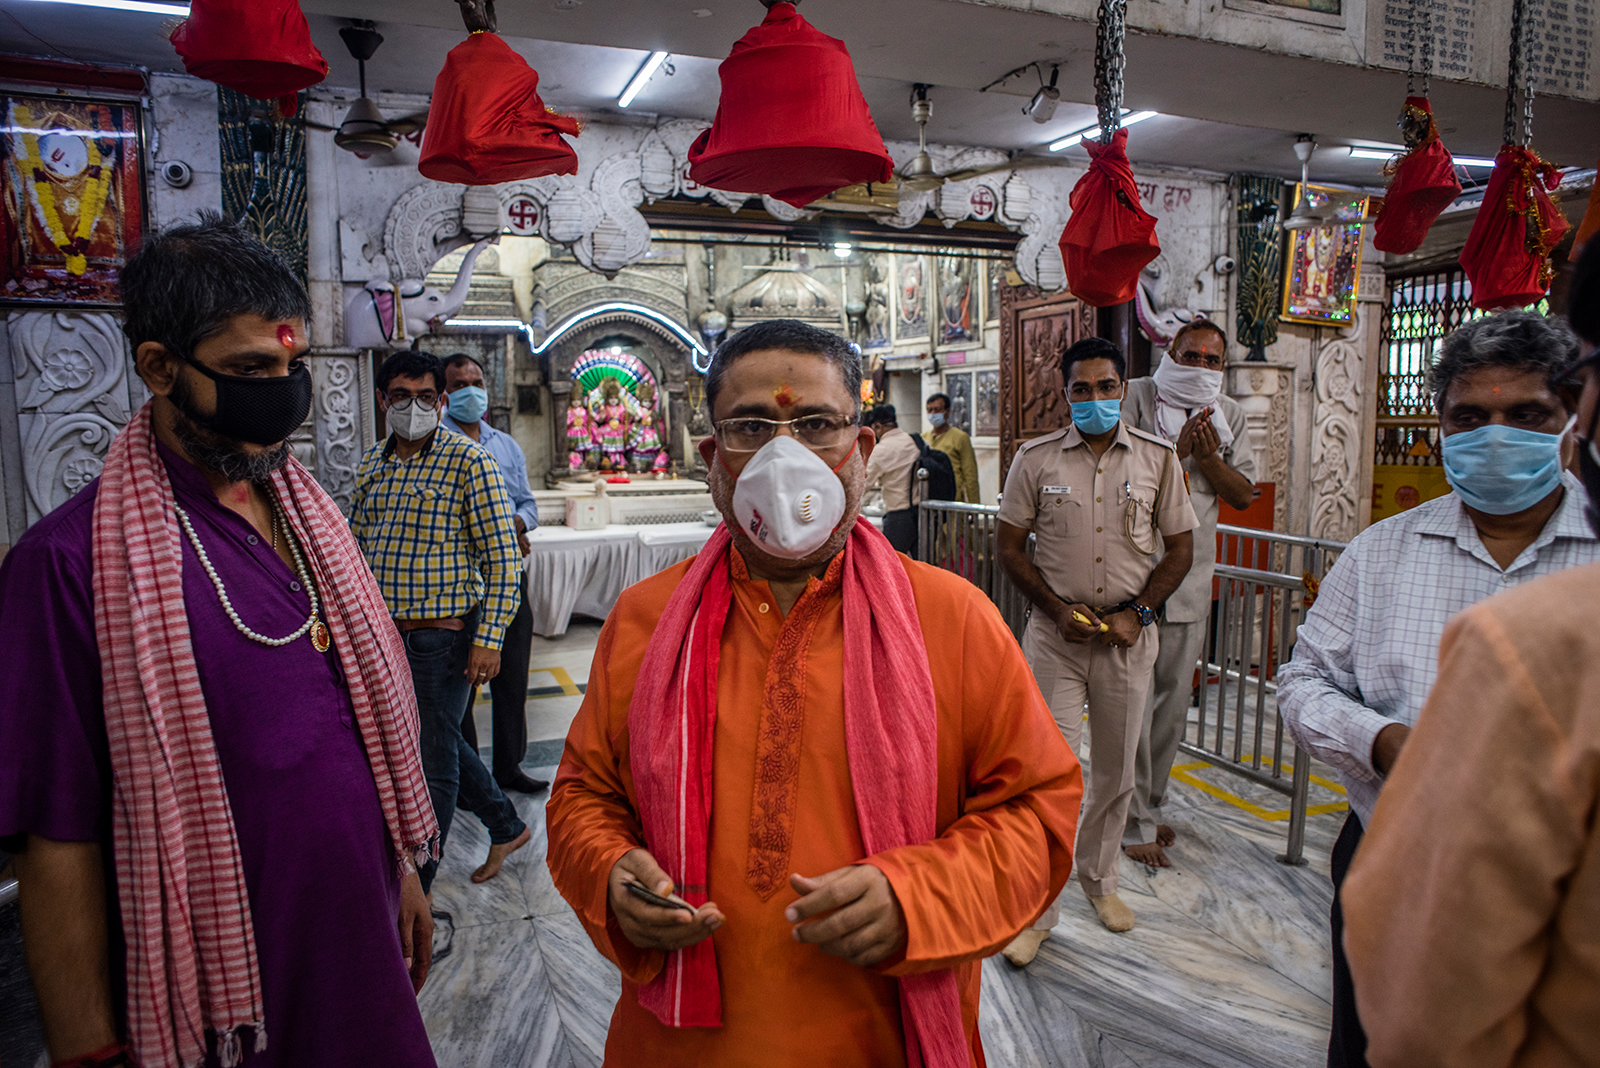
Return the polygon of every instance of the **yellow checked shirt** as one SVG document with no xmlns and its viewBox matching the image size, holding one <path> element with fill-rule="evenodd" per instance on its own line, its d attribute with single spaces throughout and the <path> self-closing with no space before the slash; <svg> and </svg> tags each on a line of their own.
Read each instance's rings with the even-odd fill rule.
<svg viewBox="0 0 1600 1068">
<path fill-rule="evenodd" d="M 481 604 L 483 611 L 473 643 L 498 650 L 518 606 L 520 557 L 511 506 L 497 462 L 487 450 L 463 435 L 441 428 L 422 451 L 405 461 L 395 456 L 390 440 L 369 447 L 358 468 L 351 510 L 351 528 L 395 619 L 434 619 L 462 616 Z"/>
</svg>

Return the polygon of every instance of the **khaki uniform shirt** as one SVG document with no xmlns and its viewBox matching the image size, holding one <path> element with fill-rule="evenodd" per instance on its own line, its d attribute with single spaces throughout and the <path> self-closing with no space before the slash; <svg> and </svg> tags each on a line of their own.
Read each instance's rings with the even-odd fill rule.
<svg viewBox="0 0 1600 1068">
<path fill-rule="evenodd" d="M 912 435 L 896 427 L 878 441 L 867 463 L 867 489 L 881 485 L 885 511 L 899 511 L 912 507 L 911 492 L 911 471 L 922 453 Z"/>
<path fill-rule="evenodd" d="M 946 454 L 951 460 L 957 486 L 957 501 L 969 503 L 981 503 L 976 459 L 970 436 L 958 428 L 951 427 L 940 433 L 930 434 L 926 439 L 930 447 Z"/>
<path fill-rule="evenodd" d="M 1172 446 L 1151 434 L 1119 424 L 1115 439 L 1099 461 L 1075 426 L 1031 441 L 1019 449 L 1008 474 L 998 518 L 1005 523 L 1035 532 L 1037 540 L 1034 562 L 1053 591 L 1065 601 L 1099 608 L 1137 598 L 1158 561 L 1162 537 L 1193 530 L 1199 524 Z"/>
<path fill-rule="evenodd" d="M 1199 622 L 1208 618 L 1212 599 L 1212 580 L 1216 557 L 1216 531 L 1219 513 L 1219 498 L 1215 490 L 1192 456 L 1181 463 L 1187 473 L 1191 500 L 1199 522 L 1195 535 L 1193 565 L 1183 583 L 1166 603 L 1165 618 L 1173 622 Z M 1245 412 L 1231 397 L 1219 396 L 1216 404 L 1233 433 L 1234 441 L 1219 450 L 1222 461 L 1254 483 L 1256 476 L 1253 453 L 1248 444 Z M 1156 417 L 1156 391 L 1153 378 L 1130 379 L 1122 408 L 1122 416 L 1126 423 L 1157 436 Z"/>
</svg>

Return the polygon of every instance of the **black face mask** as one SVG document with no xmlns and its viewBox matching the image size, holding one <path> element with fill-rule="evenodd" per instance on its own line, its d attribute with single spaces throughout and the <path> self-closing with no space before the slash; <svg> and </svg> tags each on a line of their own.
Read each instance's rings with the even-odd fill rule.
<svg viewBox="0 0 1600 1068">
<path fill-rule="evenodd" d="M 1598 537 L 1600 537 L 1600 509 L 1595 502 L 1600 501 L 1600 461 L 1596 458 L 1597 446 L 1592 437 L 1586 436 L 1578 438 L 1580 477 L 1590 498 L 1586 510 L 1586 518 Z"/>
<path fill-rule="evenodd" d="M 216 413 L 210 417 L 190 416 L 200 425 L 225 438 L 265 446 L 281 444 L 303 423 L 310 412 L 313 398 L 313 383 L 308 364 L 301 360 L 299 367 L 286 376 L 272 377 L 246 377 L 220 374 L 185 356 L 185 362 L 216 383 Z"/>
</svg>

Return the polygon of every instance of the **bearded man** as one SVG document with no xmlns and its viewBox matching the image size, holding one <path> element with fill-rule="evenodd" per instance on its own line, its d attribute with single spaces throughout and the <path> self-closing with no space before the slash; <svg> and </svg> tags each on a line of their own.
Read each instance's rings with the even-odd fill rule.
<svg viewBox="0 0 1600 1068">
<path fill-rule="evenodd" d="M 121 274 L 126 327 L 138 374 L 153 396 L 112 443 L 100 478 L 35 525 L 0 565 L 0 636 L 16 669 L 0 696 L 0 835 L 17 855 L 23 934 L 50 1055 L 57 1065 L 256 1066 L 435 1065 L 415 1001 L 430 964 L 432 923 L 414 866 L 437 854 L 438 833 L 421 767 L 416 706 L 404 653 L 376 585 L 335 505 L 288 450 L 286 440 L 308 415 L 312 396 L 305 322 L 311 309 L 303 286 L 277 256 L 235 225 L 213 218 L 148 238 Z"/>
<path fill-rule="evenodd" d="M 554 882 L 624 980 L 607 1041 L 606 1064 L 676 1066 L 860 1064 L 950 1067 L 984 1064 L 977 1028 L 981 959 L 999 950 L 1041 914 L 1069 876 L 1083 778 L 999 613 L 965 580 L 900 556 L 859 513 L 874 436 L 859 424 L 860 358 L 841 337 L 783 319 L 746 328 L 716 351 L 705 387 L 716 433 L 700 446 L 723 522 L 700 555 L 625 591 L 602 631 L 584 704 L 570 731 L 547 813 Z M 965 652 L 930 661 L 929 648 Z"/>
</svg>

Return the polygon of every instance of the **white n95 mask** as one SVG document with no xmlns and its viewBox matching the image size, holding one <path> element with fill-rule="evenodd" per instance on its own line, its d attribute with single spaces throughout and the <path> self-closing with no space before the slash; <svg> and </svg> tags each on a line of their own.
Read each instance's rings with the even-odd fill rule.
<svg viewBox="0 0 1600 1068">
<path fill-rule="evenodd" d="M 440 413 L 436 407 L 426 407 L 419 401 L 413 398 L 390 406 L 387 412 L 386 421 L 389 432 L 409 441 L 421 440 L 440 426 Z"/>
<path fill-rule="evenodd" d="M 813 451 L 790 436 L 778 435 L 757 451 L 736 479 L 732 506 L 741 530 L 763 551 L 777 558 L 801 560 L 825 546 L 844 515 L 847 503 L 844 488 L 836 473 Z"/>
</svg>

